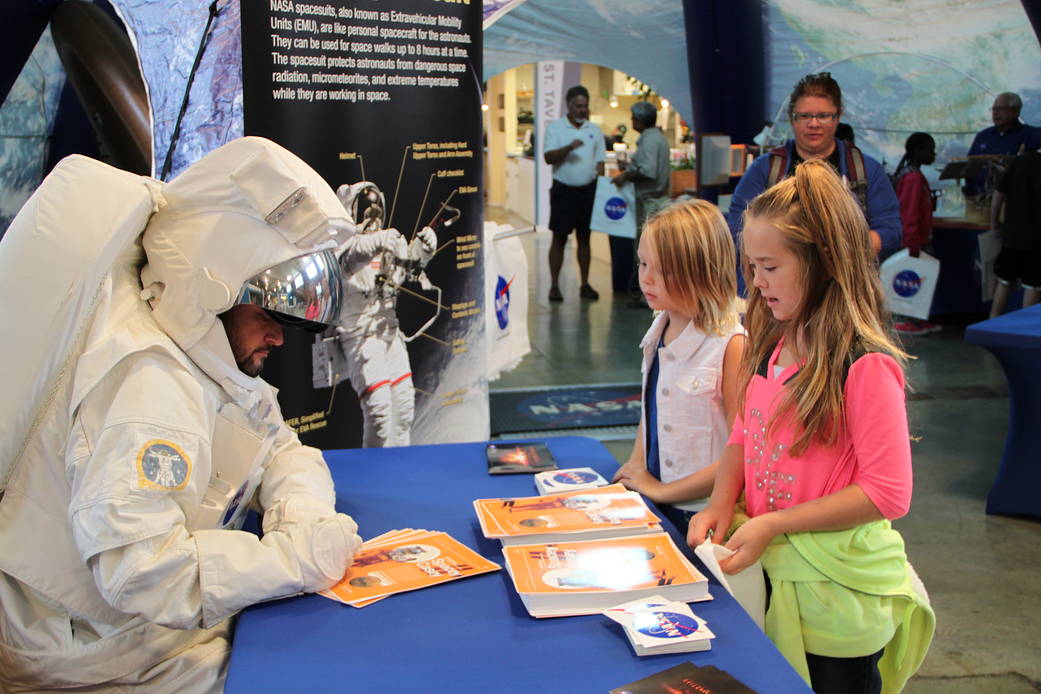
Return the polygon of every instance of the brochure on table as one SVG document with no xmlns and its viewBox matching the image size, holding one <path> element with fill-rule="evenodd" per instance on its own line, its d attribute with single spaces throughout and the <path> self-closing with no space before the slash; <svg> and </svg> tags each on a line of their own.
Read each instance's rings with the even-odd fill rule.
<svg viewBox="0 0 1041 694">
<path fill-rule="evenodd" d="M 522 543 L 547 542 L 568 537 L 579 539 L 661 532 L 660 519 L 652 513 L 640 495 L 617 484 L 590 490 L 583 490 L 543 496 L 493 499 L 477 499 L 473 503 L 484 537 L 499 539 L 506 545 Z"/>
<path fill-rule="evenodd" d="M 659 595 L 672 602 L 688 602 L 711 599 L 708 589 L 708 579 L 697 570 L 677 548 L 667 533 L 605 539 L 508 546 L 503 548 L 506 568 L 521 599 L 532 616 L 547 617 L 599 613 L 610 607 L 638 599 Z"/>
<path fill-rule="evenodd" d="M 501 569 L 499 565 L 486 559 L 445 533 L 412 529 L 390 531 L 365 542 L 354 558 L 351 566 L 341 581 L 320 595 L 357 607 L 362 607 L 394 594 Z"/>
</svg>

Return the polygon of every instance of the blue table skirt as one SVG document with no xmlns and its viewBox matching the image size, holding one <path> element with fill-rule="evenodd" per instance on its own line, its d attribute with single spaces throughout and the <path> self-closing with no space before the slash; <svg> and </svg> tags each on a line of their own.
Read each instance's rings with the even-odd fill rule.
<svg viewBox="0 0 1041 694">
<path fill-rule="evenodd" d="M 732 598 L 713 580 L 710 590 L 715 600 L 691 605 L 717 635 L 711 651 L 646 657 L 634 655 L 619 625 L 599 615 L 536 620 L 529 616 L 504 570 L 390 597 L 360 610 L 317 596 L 304 596 L 254 606 L 241 614 L 236 628 L 226 691 L 230 694 L 268 692 L 496 692 L 603 692 L 686 661 L 722 668 L 762 694 L 811 691 Z M 405 526 L 444 531 L 501 565 L 501 543 L 483 538 L 471 506 L 473 498 L 535 495 L 531 475 L 487 475 L 483 442 L 406 448 L 326 451 L 336 484 L 338 508 L 357 519 L 363 539 Z M 617 465 L 608 451 L 595 440 L 579 437 L 548 438 L 547 443 L 562 467 L 591 466 L 609 478 Z M 676 534 L 677 546 L 686 547 Z"/>
<path fill-rule="evenodd" d="M 1008 380 L 1010 415 L 1005 448 L 998 473 L 987 498 L 987 514 L 1020 515 L 1041 518 L 1041 401 L 1041 304 L 971 325 L 966 330 L 965 341 L 987 347 L 1001 364 Z"/>
</svg>

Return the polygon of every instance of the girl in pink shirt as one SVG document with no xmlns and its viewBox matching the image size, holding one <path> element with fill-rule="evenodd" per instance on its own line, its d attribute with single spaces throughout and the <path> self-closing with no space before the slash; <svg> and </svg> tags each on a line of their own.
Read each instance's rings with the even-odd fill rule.
<svg viewBox="0 0 1041 694">
<path fill-rule="evenodd" d="M 724 571 L 735 574 L 761 558 L 773 590 L 766 631 L 817 692 L 881 692 L 879 659 L 901 624 L 894 606 L 914 599 L 891 585 L 904 586 L 909 575 L 902 542 L 886 521 L 906 514 L 911 498 L 911 459 L 904 393 L 903 352 L 887 333 L 888 318 L 865 219 L 847 188 L 824 161 L 806 161 L 790 177 L 757 197 L 747 208 L 741 242 L 745 276 L 749 279 L 746 325 L 750 336 L 741 367 L 749 379 L 743 402 L 720 462 L 709 505 L 692 519 L 687 541 L 694 547 L 707 538 L 723 542 L 736 553 L 720 563 Z M 884 546 L 867 542 L 860 548 L 862 527 L 884 542 L 885 552 L 851 581 L 850 575 L 830 574 L 828 566 L 853 566 Z M 850 541 L 831 544 L 841 533 L 849 532 Z M 796 618 L 780 620 L 774 609 Z M 810 604 L 826 590 L 821 606 Z M 808 581 L 819 587 L 801 594 Z M 743 493 L 745 508 L 734 508 Z"/>
</svg>

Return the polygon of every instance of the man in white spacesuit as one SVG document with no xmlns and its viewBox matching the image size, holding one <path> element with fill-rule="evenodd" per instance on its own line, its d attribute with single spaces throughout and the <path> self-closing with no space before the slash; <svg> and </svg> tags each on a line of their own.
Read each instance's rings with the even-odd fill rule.
<svg viewBox="0 0 1041 694">
<path fill-rule="evenodd" d="M 385 204 L 383 195 L 372 182 L 340 186 L 337 192 L 344 205 L 356 216 L 361 200 L 368 204 L 357 227 L 359 233 L 349 238 L 340 250 L 339 260 L 345 283 L 344 305 L 337 334 L 346 363 L 347 375 L 358 396 L 364 418 L 363 447 L 409 446 L 414 412 L 414 389 L 408 351 L 396 316 L 396 300 L 401 283 L 410 278 L 418 279 L 424 288 L 431 288 L 423 271 L 436 249 L 436 233 L 426 226 L 408 243 L 397 229 L 383 228 Z"/>
<path fill-rule="evenodd" d="M 330 587 L 342 577 L 360 543 L 354 520 L 335 511 L 332 479 L 319 451 L 302 445 L 283 420 L 272 388 L 257 377 L 269 352 L 282 343 L 282 322 L 322 328 L 337 321 L 341 288 L 331 232 L 353 233 L 353 223 L 332 190 L 309 166 L 281 147 L 261 138 L 242 138 L 214 151 L 167 184 L 148 180 L 155 210 L 137 240 L 122 252 L 97 290 L 97 301 L 81 338 L 53 382 L 53 395 L 29 429 L 0 502 L 0 690 L 10 692 L 67 689 L 79 691 L 216 692 L 222 689 L 230 640 L 229 617 L 250 604 Z M 99 213 L 123 203 L 106 185 L 104 165 L 81 158 L 60 163 L 42 187 L 96 196 Z M 20 224 L 47 224 L 47 195 L 41 195 L 8 231 L 18 237 Z M 240 530 L 247 505 L 262 511 L 263 537 Z M 82 230 L 83 220 L 64 220 L 71 233 Z"/>
</svg>

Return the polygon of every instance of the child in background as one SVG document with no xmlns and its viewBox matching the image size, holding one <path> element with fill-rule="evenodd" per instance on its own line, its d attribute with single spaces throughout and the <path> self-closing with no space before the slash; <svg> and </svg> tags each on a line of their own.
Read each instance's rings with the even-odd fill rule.
<svg viewBox="0 0 1041 694">
<path fill-rule="evenodd" d="M 866 223 L 854 199 L 826 162 L 813 160 L 802 163 L 792 176 L 755 198 L 747 208 L 741 242 L 744 270 L 750 281 L 746 320 L 749 336 L 741 369 L 748 380 L 742 407 L 719 465 L 710 503 L 691 520 L 688 542 L 694 547 L 708 538 L 725 544 L 736 553 L 720 563 L 724 571 L 736 574 L 760 558 L 771 590 L 766 618 L 766 634 L 817 693 L 899 692 L 924 659 L 936 620 L 907 560 L 902 539 L 888 521 L 906 514 L 911 500 L 912 474 L 902 366 L 906 356 L 887 333 L 887 317 Z M 744 508 L 734 507 L 743 492 Z"/>
<path fill-rule="evenodd" d="M 903 230 L 903 242 L 912 257 L 918 257 L 921 249 L 929 243 L 933 226 L 933 201 L 927 180 L 920 170 L 920 166 L 934 163 L 936 155 L 934 139 L 927 133 L 915 132 L 905 141 L 905 153 L 899 163 L 894 176 L 895 191 L 900 204 L 900 211 Z M 894 322 L 893 329 L 899 333 L 916 335 L 941 331 L 941 325 L 908 317 L 900 316 Z"/>
<path fill-rule="evenodd" d="M 715 463 L 724 448 L 741 396 L 740 366 L 745 339 L 736 308 L 735 248 L 724 217 L 714 205 L 697 199 L 672 205 L 647 220 L 638 246 L 639 284 L 649 306 L 659 312 L 643 340 L 643 411 L 632 454 L 613 479 L 657 502 L 663 514 L 686 535 L 690 515 L 705 504 L 715 476 Z"/>
</svg>

